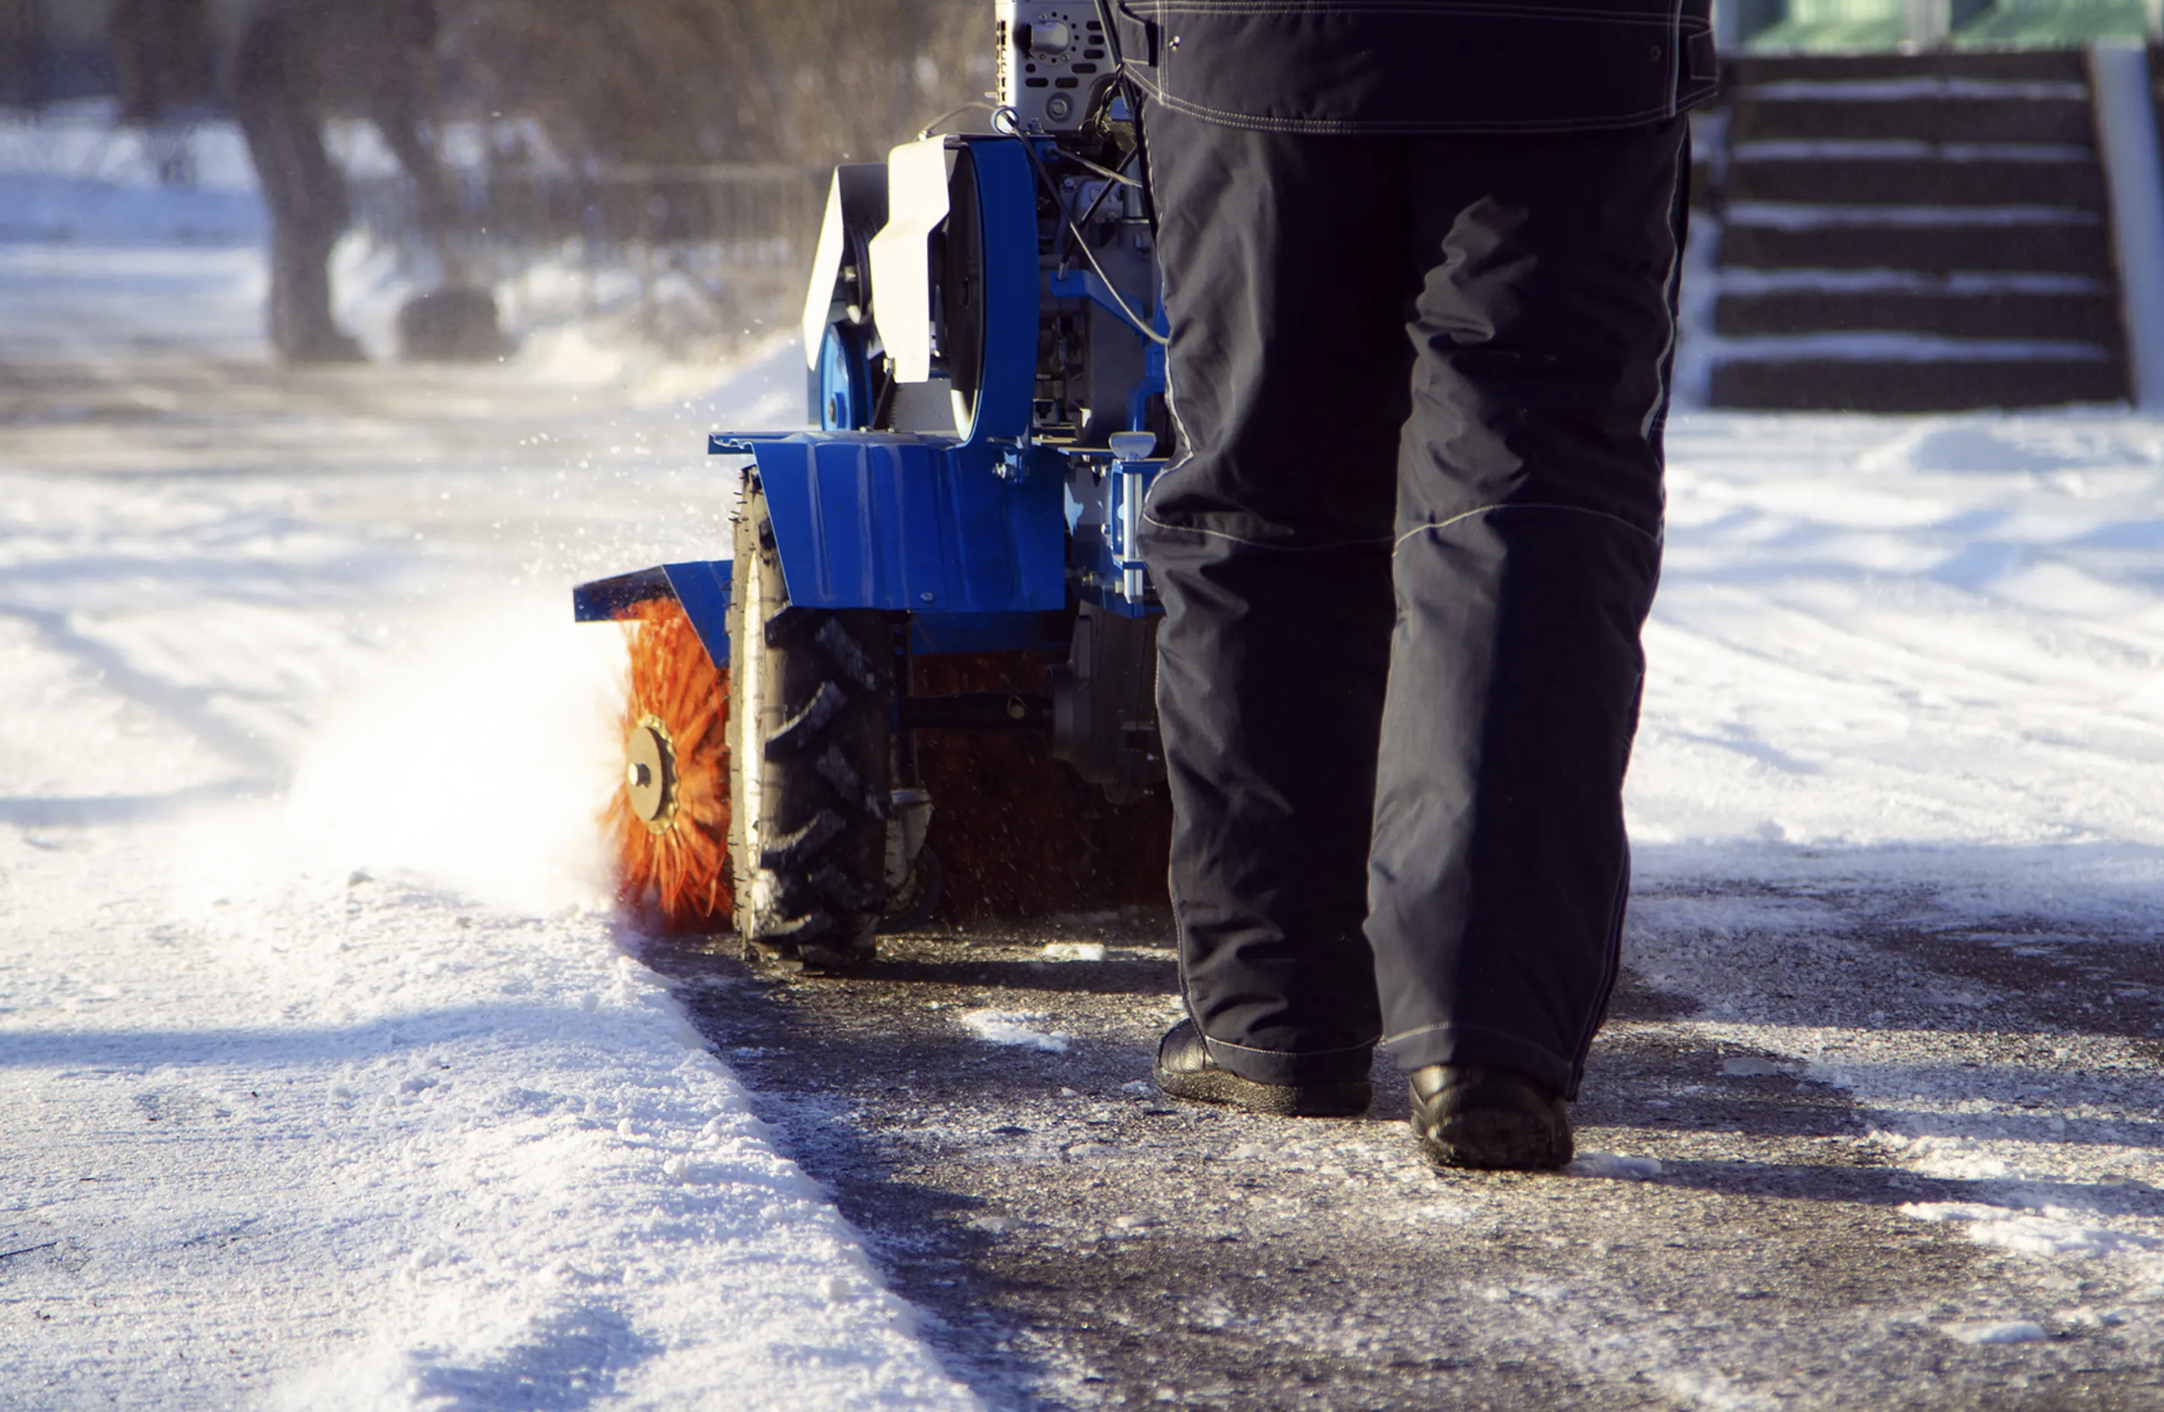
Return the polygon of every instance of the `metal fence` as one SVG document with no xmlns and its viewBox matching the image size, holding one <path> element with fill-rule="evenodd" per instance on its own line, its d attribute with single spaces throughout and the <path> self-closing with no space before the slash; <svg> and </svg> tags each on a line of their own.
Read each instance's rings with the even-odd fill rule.
<svg viewBox="0 0 2164 1412">
<path fill-rule="evenodd" d="M 540 260 L 583 267 L 598 277 L 587 288 L 601 289 L 600 273 L 630 277 L 642 312 L 648 312 L 664 275 L 698 292 L 718 323 L 748 323 L 777 320 L 798 297 L 818 234 L 831 168 L 787 165 L 719 164 L 699 167 L 629 168 L 585 172 L 497 170 L 460 175 L 456 225 L 440 239 L 424 231 L 417 191 L 403 176 L 367 177 L 349 183 L 356 225 L 379 240 L 423 258 L 447 248 L 471 271 L 509 280 Z"/>
<path fill-rule="evenodd" d="M 722 244 L 751 254 L 763 249 L 784 261 L 816 238 L 830 172 L 825 166 L 716 165 L 686 168 L 631 168 L 590 172 L 493 172 L 461 178 L 456 238 L 509 249 L 556 246 L 567 240 L 584 241 L 606 258 L 643 246 Z M 411 183 L 400 177 L 379 177 L 352 183 L 356 218 L 362 226 L 381 237 L 401 241 L 420 238 L 418 201 Z"/>
</svg>

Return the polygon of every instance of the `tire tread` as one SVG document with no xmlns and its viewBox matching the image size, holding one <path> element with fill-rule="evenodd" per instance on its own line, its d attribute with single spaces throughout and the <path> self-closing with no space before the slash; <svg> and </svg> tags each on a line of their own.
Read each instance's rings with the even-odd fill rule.
<svg viewBox="0 0 2164 1412">
<path fill-rule="evenodd" d="M 746 717 L 740 725 L 756 748 L 739 752 L 739 768 L 759 771 L 760 818 L 733 839 L 740 878 L 738 928 L 749 947 L 824 969 L 843 969 L 870 959 L 873 935 L 883 908 L 892 682 L 881 675 L 879 652 L 891 634 L 891 616 L 877 611 L 808 609 L 788 603 L 762 494 L 755 480 L 746 483 L 737 552 L 757 554 L 762 602 L 735 604 L 737 650 L 762 653 L 761 700 L 742 706 L 780 724 L 761 736 Z"/>
</svg>

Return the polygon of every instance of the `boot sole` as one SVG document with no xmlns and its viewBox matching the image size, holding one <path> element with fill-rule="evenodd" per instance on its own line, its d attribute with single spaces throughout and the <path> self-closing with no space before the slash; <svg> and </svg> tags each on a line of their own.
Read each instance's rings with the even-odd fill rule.
<svg viewBox="0 0 2164 1412">
<path fill-rule="evenodd" d="M 1440 1169 L 1509 1170 L 1543 1171 L 1560 1169 L 1570 1163 L 1575 1150 L 1568 1132 L 1557 1133 L 1553 1127 L 1521 1114 L 1502 1111 L 1475 1111 L 1455 1115 L 1441 1132 L 1415 1128 L 1419 1146 L 1430 1164 Z"/>
<path fill-rule="evenodd" d="M 1153 1078 L 1159 1089 L 1174 1098 L 1236 1107 L 1273 1116 L 1346 1118 L 1360 1116 L 1372 1105 L 1372 1086 L 1367 1080 L 1340 1084 L 1272 1085 L 1246 1080 L 1222 1070 L 1211 1070 L 1200 1073 L 1174 1073 L 1153 1065 Z"/>
</svg>

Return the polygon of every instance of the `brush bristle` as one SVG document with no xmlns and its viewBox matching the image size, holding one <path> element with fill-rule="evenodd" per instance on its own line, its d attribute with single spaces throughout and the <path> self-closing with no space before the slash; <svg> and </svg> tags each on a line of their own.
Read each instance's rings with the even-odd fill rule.
<svg viewBox="0 0 2164 1412">
<path fill-rule="evenodd" d="M 627 628 L 629 671 L 620 738 L 626 739 L 649 716 L 664 723 L 676 753 L 676 808 L 669 827 L 657 833 L 633 811 L 627 786 L 620 783 L 602 817 L 616 856 L 619 902 L 666 934 L 706 933 L 729 929 L 734 897 L 727 854 L 730 821 L 727 748 L 728 673 L 715 667 L 679 604 L 670 599 L 640 604 Z"/>
</svg>

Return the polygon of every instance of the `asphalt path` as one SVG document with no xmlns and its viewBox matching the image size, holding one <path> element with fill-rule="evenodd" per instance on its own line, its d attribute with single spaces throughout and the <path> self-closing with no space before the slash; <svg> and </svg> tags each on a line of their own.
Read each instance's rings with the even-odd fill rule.
<svg viewBox="0 0 2164 1412">
<path fill-rule="evenodd" d="M 1359 1121 L 1281 1120 L 1165 1101 L 1146 1081 L 1155 1040 L 1177 1014 L 1168 917 L 1140 911 L 889 940 L 870 972 L 842 980 L 748 971 L 729 949 L 647 948 L 799 1163 L 828 1185 L 958 1372 L 998 1408 L 2164 1408 L 2164 1206 L 2158 1034 L 2164 960 L 2152 937 L 2080 932 L 2038 917 L 1948 922 L 1922 898 L 1861 890 L 1704 884 L 1653 889 L 1639 899 L 1623 982 L 1574 1115 L 1582 1159 L 1568 1175 L 1438 1174 L 1420 1162 L 1406 1128 L 1402 1081 L 1378 1068 L 1376 1108 Z"/>
</svg>

